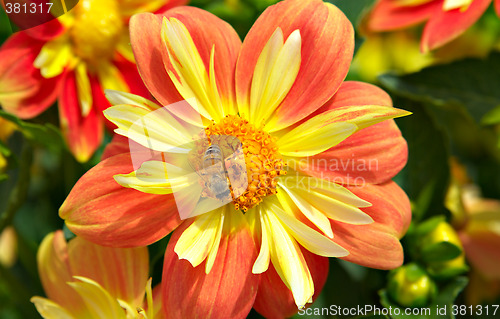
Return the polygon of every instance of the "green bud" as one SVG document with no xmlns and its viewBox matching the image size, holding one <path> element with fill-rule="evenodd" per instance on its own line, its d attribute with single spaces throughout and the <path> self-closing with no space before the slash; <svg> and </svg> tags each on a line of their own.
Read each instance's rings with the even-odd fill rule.
<svg viewBox="0 0 500 319">
<path fill-rule="evenodd" d="M 431 275 L 440 279 L 447 279 L 458 275 L 468 270 L 465 260 L 462 244 L 456 232 L 451 225 L 444 221 L 441 221 L 430 231 L 422 237 L 420 244 L 420 255 L 421 259 L 427 266 L 427 270 Z"/>
<path fill-rule="evenodd" d="M 429 304 L 436 295 L 437 293 L 437 289 L 435 283 L 427 274 L 424 269 L 414 263 L 412 263 L 391 271 L 389 276 L 388 289 L 389 296 L 400 305 L 406 307 L 423 307 Z"/>
</svg>

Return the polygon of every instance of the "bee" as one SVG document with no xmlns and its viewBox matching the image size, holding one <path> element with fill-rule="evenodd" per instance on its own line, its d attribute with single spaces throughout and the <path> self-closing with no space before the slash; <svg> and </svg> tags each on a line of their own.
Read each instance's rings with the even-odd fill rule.
<svg viewBox="0 0 500 319">
<path fill-rule="evenodd" d="M 206 189 L 210 194 L 219 200 L 228 202 L 232 200 L 232 197 L 230 189 L 222 151 L 219 145 L 213 144 L 208 146 L 201 159 L 201 170 L 197 170 L 194 168 L 198 165 L 190 158 L 190 165 L 205 183 Z"/>
</svg>

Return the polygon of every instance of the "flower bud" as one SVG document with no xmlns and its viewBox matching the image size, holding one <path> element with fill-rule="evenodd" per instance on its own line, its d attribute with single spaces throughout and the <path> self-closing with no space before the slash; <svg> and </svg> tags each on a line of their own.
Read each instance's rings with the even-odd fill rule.
<svg viewBox="0 0 500 319">
<path fill-rule="evenodd" d="M 437 292 L 436 286 L 432 279 L 427 274 L 424 269 L 415 263 L 412 263 L 391 271 L 389 279 L 388 288 L 389 296 L 400 305 L 406 307 L 422 307 L 428 305 L 432 299 L 436 296 Z"/>
<path fill-rule="evenodd" d="M 468 268 L 465 262 L 464 254 L 462 245 L 455 230 L 446 221 L 440 221 L 432 230 L 422 237 L 421 241 L 420 252 L 421 260 L 424 261 L 427 266 L 427 271 L 433 276 L 442 279 L 450 278 L 458 275 L 468 270 Z"/>
</svg>

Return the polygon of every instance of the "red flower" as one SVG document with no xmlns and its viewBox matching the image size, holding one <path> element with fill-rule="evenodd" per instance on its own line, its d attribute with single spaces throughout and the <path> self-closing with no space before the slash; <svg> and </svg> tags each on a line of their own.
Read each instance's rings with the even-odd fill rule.
<svg viewBox="0 0 500 319">
<path fill-rule="evenodd" d="M 406 28 L 426 22 L 422 36 L 421 43 L 421 51 L 424 52 L 435 49 L 451 41 L 459 36 L 475 23 L 483 14 L 492 2 L 492 0 L 379 0 L 370 14 L 368 26 L 374 32 L 389 31 Z M 495 6 L 497 11 L 500 15 L 500 0 L 495 0 Z"/>
<path fill-rule="evenodd" d="M 152 10 L 165 10 L 174 6 L 184 4 L 186 0 L 125 1 L 121 0 L 102 1 L 94 0 L 82 0 L 68 13 L 43 25 L 17 33 L 9 38 L 0 49 L 0 104 L 7 111 L 23 119 L 27 119 L 35 117 L 44 111 L 57 100 L 59 104 L 59 110 L 62 130 L 72 152 L 79 161 L 86 162 L 102 142 L 104 120 L 100 113 L 110 105 L 104 97 L 103 89 L 118 89 L 144 95 L 148 94 L 137 72 L 128 37 L 128 22 L 132 14 Z"/>
<path fill-rule="evenodd" d="M 81 178 L 60 209 L 60 215 L 72 231 L 84 238 L 104 245 L 130 247 L 150 244 L 173 232 L 166 250 L 162 286 L 164 309 L 168 318 L 198 317 L 213 318 L 244 318 L 252 307 L 269 318 L 290 316 L 318 295 L 327 277 L 329 257 L 339 257 L 365 266 L 386 269 L 398 267 L 404 261 L 400 240 L 409 225 L 411 214 L 407 195 L 391 180 L 407 162 L 407 146 L 392 118 L 407 115 L 406 111 L 395 109 L 388 95 L 377 87 L 359 82 L 344 82 L 353 55 L 354 39 L 352 25 L 338 8 L 318 0 L 286 0 L 268 8 L 256 22 L 242 44 L 236 33 L 227 23 L 200 9 L 185 7 L 173 9 L 163 15 L 139 14 L 131 19 L 131 41 L 140 73 L 148 89 L 164 107 L 134 95 L 108 90 L 107 95 L 114 106 L 105 111 L 105 116 L 118 126 L 117 133 L 151 150 L 161 152 L 163 160 L 153 157 L 134 170 L 126 139 L 117 136 L 106 152 L 104 160 Z M 189 157 L 168 152 L 174 146 L 192 141 L 192 133 L 201 131 L 215 144 L 222 134 L 235 137 L 242 143 L 248 187 L 238 196 L 232 183 L 231 201 L 205 214 L 194 216 L 207 205 L 221 201 L 203 179 L 189 171 Z M 182 222 L 176 207 L 180 204 L 190 205 L 189 218 Z M 133 148 L 133 158 L 141 158 L 144 154 Z M 166 175 L 166 166 L 176 167 Z"/>
</svg>

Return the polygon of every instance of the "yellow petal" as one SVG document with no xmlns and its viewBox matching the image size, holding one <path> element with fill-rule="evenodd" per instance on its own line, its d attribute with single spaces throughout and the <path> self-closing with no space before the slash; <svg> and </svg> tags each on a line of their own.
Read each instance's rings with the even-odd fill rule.
<svg viewBox="0 0 500 319">
<path fill-rule="evenodd" d="M 254 264 L 252 269 L 252 273 L 257 274 L 263 273 L 268 269 L 270 261 L 270 253 L 269 244 L 270 246 L 269 238 L 273 235 L 267 227 L 267 223 L 265 222 L 263 214 L 259 214 L 261 229 L 261 246 L 259 254 Z"/>
<path fill-rule="evenodd" d="M 274 214 L 282 223 L 290 234 L 306 249 L 318 255 L 328 257 L 344 257 L 348 255 L 348 251 L 336 243 L 301 222 L 290 212 L 285 212 L 280 205 L 278 200 L 274 198 L 267 201 L 265 205 L 268 215 Z"/>
<path fill-rule="evenodd" d="M 473 0 L 444 0 L 443 5 L 443 10 L 445 11 L 449 11 L 455 9 L 461 8 L 466 9 L 471 4 Z"/>
<path fill-rule="evenodd" d="M 144 110 L 154 111 L 161 108 L 161 106 L 141 96 L 129 93 L 113 90 L 108 89 L 104 91 L 105 95 L 109 102 L 113 105 L 121 105 L 123 104 L 136 106 L 146 109 Z"/>
<path fill-rule="evenodd" d="M 273 213 L 261 208 L 261 213 L 266 224 L 267 229 L 269 229 L 272 236 L 270 247 L 271 259 L 274 267 L 285 284 L 291 291 L 296 304 L 300 308 L 304 307 L 307 302 L 311 299 L 314 293 L 314 284 L 306 262 L 300 249 L 296 242 L 285 229 L 281 222 Z"/>
<path fill-rule="evenodd" d="M 206 260 L 205 271 L 206 274 L 209 274 L 214 264 L 217 254 L 221 239 L 222 235 L 222 231 L 224 226 L 224 219 L 227 207 L 227 205 L 222 208 L 223 213 L 221 214 L 220 221 L 214 241 L 211 248 Z"/>
<path fill-rule="evenodd" d="M 316 224 L 316 219 L 311 219 L 310 216 L 316 216 L 318 212 L 324 216 L 334 220 L 346 223 L 358 225 L 369 224 L 373 222 L 372 218 L 357 207 L 369 207 L 371 204 L 361 199 L 342 186 L 323 179 L 312 177 L 296 175 L 288 175 L 280 179 L 279 185 L 283 188 L 297 206 L 312 222 Z M 282 203 L 282 198 L 286 198 L 285 193 L 278 197 Z M 323 224 L 316 225 L 322 229 Z"/>
<path fill-rule="evenodd" d="M 258 125 L 267 120 L 276 109 L 286 96 L 294 83 L 300 68 L 301 60 L 301 37 L 299 29 L 292 32 L 284 44 L 282 29 L 277 28 L 264 47 L 258 59 L 254 72 L 252 80 L 250 100 L 250 110 L 243 110 L 249 112 L 249 118 L 250 122 Z"/>
<path fill-rule="evenodd" d="M 224 209 L 221 208 L 212 212 L 198 216 L 194 221 L 182 234 L 175 246 L 174 251 L 179 257 L 179 259 L 186 259 L 195 267 L 201 264 L 208 256 L 212 249 L 218 249 L 218 247 L 214 247 L 214 244 L 218 235 L 219 228 L 223 226 L 224 213 Z"/>
<path fill-rule="evenodd" d="M 76 84 L 78 97 L 82 115 L 84 118 L 88 115 L 92 107 L 93 103 L 92 93 L 91 88 L 90 81 L 88 77 L 86 64 L 84 62 L 80 62 L 77 66 L 75 70 Z"/>
<path fill-rule="evenodd" d="M 198 127 L 191 126 L 186 123 L 181 124 L 166 108 L 160 108 L 154 111 L 144 108 L 144 104 L 139 106 L 121 104 L 123 105 L 116 105 L 105 110 L 104 113 L 105 117 L 119 127 L 114 132 L 132 140 L 152 150 L 163 152 L 168 152 L 181 145 L 191 143 L 195 132 L 199 134 L 200 130 Z"/>
<path fill-rule="evenodd" d="M 115 175 L 114 179 L 121 185 L 128 188 L 133 188 L 142 192 L 153 194 L 170 194 L 177 190 L 189 187 L 197 183 L 198 181 L 198 174 L 187 171 L 182 168 L 160 161 L 148 161 L 143 163 L 139 169 L 129 174 L 123 174 Z"/>
<path fill-rule="evenodd" d="M 46 319 L 78 319 L 71 315 L 68 311 L 56 303 L 48 299 L 40 297 L 32 297 L 30 300 L 35 306 L 37 310 L 42 317 Z"/>
<path fill-rule="evenodd" d="M 108 89 L 126 92 L 130 90 L 122 75 L 120 71 L 116 66 L 111 63 L 101 63 L 97 69 L 97 75 L 102 88 L 104 89 Z"/>
<path fill-rule="evenodd" d="M 337 122 L 326 124 L 318 117 L 314 117 L 305 123 L 295 128 L 284 135 L 277 141 L 280 153 L 285 156 L 304 157 L 316 155 L 338 144 L 354 133 L 359 128 L 354 124 L 342 122 Z"/>
<path fill-rule="evenodd" d="M 78 281 L 67 283 L 80 295 L 87 306 L 93 318 L 107 318 L 126 319 L 125 313 L 118 301 L 114 298 L 100 285 L 94 281 L 88 278 L 75 276 L 74 278 Z"/>
<path fill-rule="evenodd" d="M 41 50 L 34 62 L 33 65 L 40 70 L 41 75 L 46 78 L 51 78 L 60 75 L 64 70 L 74 59 L 69 39 L 65 36 L 62 36 L 46 43 Z"/>
<path fill-rule="evenodd" d="M 168 70 L 169 76 L 177 89 L 183 98 L 188 99 L 194 98 L 199 109 L 199 113 L 208 119 L 212 119 L 218 121 L 225 116 L 220 96 L 215 83 L 214 73 L 209 75 L 193 40 L 187 28 L 178 20 L 174 18 L 164 18 L 161 36 L 163 42 L 166 46 L 170 62 L 175 72 Z M 210 69 L 213 69 L 213 58 L 215 48 L 212 48 L 210 64 Z"/>
<path fill-rule="evenodd" d="M 135 57 L 134 57 L 130 42 L 130 37 L 128 32 L 124 33 L 123 32 L 118 43 L 116 49 L 124 58 L 133 63 L 135 63 Z"/>
<path fill-rule="evenodd" d="M 279 186 L 285 191 L 278 191 L 277 198 L 285 211 L 289 211 L 293 212 L 298 210 L 315 225 L 327 236 L 332 239 L 334 235 L 331 226 L 330 222 L 326 215 L 304 199 L 300 194 L 279 184 Z"/>
</svg>

